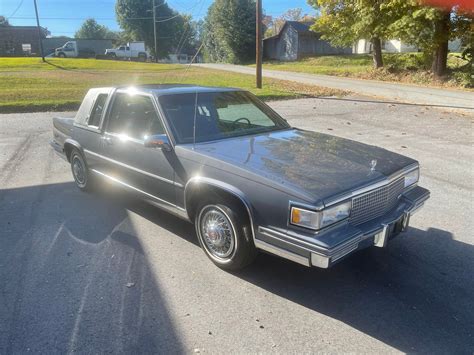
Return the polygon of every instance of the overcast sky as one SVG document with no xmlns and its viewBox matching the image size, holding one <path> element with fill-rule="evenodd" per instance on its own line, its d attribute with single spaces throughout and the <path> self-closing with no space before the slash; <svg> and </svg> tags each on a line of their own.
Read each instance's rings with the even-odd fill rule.
<svg viewBox="0 0 474 355">
<path fill-rule="evenodd" d="M 58 35 L 73 36 L 75 32 L 86 18 L 93 17 L 101 24 L 105 25 L 113 30 L 120 30 L 115 20 L 115 12 L 114 10 L 115 0 L 37 0 L 40 18 L 41 26 L 46 27 L 51 31 L 52 35 Z M 0 0 L 0 15 L 7 17 L 12 25 L 35 25 L 33 0 Z M 302 8 L 305 13 L 312 14 L 315 12 L 311 7 L 307 5 L 306 0 L 263 0 L 263 6 L 266 14 L 274 16 L 278 16 L 289 8 Z M 169 6 L 181 12 L 192 14 L 194 18 L 201 18 L 205 16 L 207 9 L 214 0 L 168 0 Z"/>
</svg>

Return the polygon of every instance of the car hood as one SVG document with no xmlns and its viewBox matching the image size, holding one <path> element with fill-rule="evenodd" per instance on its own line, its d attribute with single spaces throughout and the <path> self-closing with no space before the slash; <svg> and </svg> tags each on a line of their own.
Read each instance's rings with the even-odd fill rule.
<svg viewBox="0 0 474 355">
<path fill-rule="evenodd" d="M 339 194 L 382 180 L 409 165 L 416 163 L 413 159 L 373 146 L 325 134 L 295 129 L 290 129 L 266 134 L 251 136 L 246 136 L 199 144 L 195 146 L 196 151 L 202 154 L 237 166 L 250 172 L 249 178 L 253 180 L 262 179 L 273 182 L 290 190 L 292 189 L 309 196 L 313 200 L 324 200 Z"/>
</svg>

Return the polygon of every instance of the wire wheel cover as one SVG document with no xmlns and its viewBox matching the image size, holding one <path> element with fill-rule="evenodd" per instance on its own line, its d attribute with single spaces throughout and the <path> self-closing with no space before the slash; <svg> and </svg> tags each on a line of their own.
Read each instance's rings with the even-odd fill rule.
<svg viewBox="0 0 474 355">
<path fill-rule="evenodd" d="M 200 228 L 202 239 L 210 253 L 219 258 L 226 258 L 231 255 L 234 250 L 235 240 L 234 230 L 232 224 L 226 215 L 218 209 L 210 207 L 201 217 Z"/>
<path fill-rule="evenodd" d="M 83 185 L 85 182 L 85 174 L 84 167 L 80 159 L 76 156 L 73 159 L 73 163 L 72 168 L 74 176 L 77 182 L 81 185 Z"/>
</svg>

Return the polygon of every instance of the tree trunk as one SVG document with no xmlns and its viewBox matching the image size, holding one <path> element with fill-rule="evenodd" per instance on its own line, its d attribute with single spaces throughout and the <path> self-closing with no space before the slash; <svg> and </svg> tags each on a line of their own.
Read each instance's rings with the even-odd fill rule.
<svg viewBox="0 0 474 355">
<path fill-rule="evenodd" d="M 383 67 L 382 48 L 381 39 L 377 37 L 376 37 L 371 40 L 373 47 L 373 60 L 374 68 L 379 68 Z"/>
<path fill-rule="evenodd" d="M 434 75 L 438 79 L 442 77 L 446 74 L 447 65 L 448 45 L 449 36 L 450 28 L 450 12 L 445 12 L 439 20 L 436 21 L 435 26 L 434 41 L 433 60 L 431 69 Z"/>
</svg>

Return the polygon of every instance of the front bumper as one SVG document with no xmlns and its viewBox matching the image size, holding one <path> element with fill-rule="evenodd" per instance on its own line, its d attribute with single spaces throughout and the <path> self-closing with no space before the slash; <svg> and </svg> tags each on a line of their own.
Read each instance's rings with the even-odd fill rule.
<svg viewBox="0 0 474 355">
<path fill-rule="evenodd" d="M 398 206 L 388 213 L 376 219 L 354 227 L 347 222 L 336 225 L 318 233 L 302 231 L 281 230 L 270 227 L 258 227 L 255 242 L 257 248 L 261 249 L 307 266 L 314 266 L 322 268 L 328 268 L 354 252 L 372 246 L 385 247 L 390 239 L 397 235 L 408 227 L 411 216 L 421 208 L 430 195 L 429 190 L 417 186 L 401 196 Z"/>
</svg>

